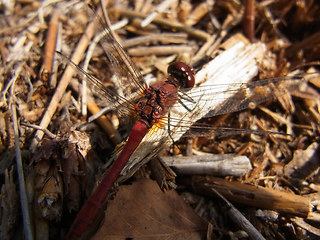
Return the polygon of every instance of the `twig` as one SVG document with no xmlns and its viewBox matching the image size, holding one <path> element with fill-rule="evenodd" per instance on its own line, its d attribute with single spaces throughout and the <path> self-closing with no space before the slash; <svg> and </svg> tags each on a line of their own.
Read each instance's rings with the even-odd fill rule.
<svg viewBox="0 0 320 240">
<path fill-rule="evenodd" d="M 241 12 L 236 15 L 233 15 L 229 14 L 223 23 L 220 32 L 219 37 L 209 49 L 208 48 L 207 55 L 210 56 L 211 56 L 218 47 L 224 38 L 232 27 L 236 25 L 241 21 L 242 17 L 242 13 Z"/>
<path fill-rule="evenodd" d="M 298 43 L 293 44 L 289 47 L 285 49 L 287 56 L 288 57 L 292 57 L 297 54 L 300 52 L 298 51 L 306 51 L 311 49 L 315 47 L 315 46 L 319 46 L 320 42 L 320 32 L 317 32 L 312 35 L 303 39 L 303 40 L 298 42 Z"/>
<path fill-rule="evenodd" d="M 246 156 L 238 156 L 230 154 L 226 154 L 218 155 L 211 154 L 207 155 L 195 156 L 197 155 L 180 157 L 174 156 L 172 157 L 168 156 L 164 156 L 160 159 L 168 165 L 168 166 L 172 167 L 175 172 L 179 175 L 188 175 L 192 174 L 199 175 L 203 175 L 210 174 L 208 175 L 231 176 L 242 176 L 252 170 L 251 164 L 249 160 Z"/>
<path fill-rule="evenodd" d="M 232 220 L 247 233 L 250 239 L 257 240 L 263 240 L 265 239 L 259 231 L 252 225 L 248 219 L 243 216 L 241 212 L 234 207 L 225 197 L 216 190 L 213 188 L 211 188 L 211 191 L 216 195 L 223 201 L 226 206 L 226 209 L 227 213 Z"/>
<path fill-rule="evenodd" d="M 16 161 L 18 174 L 20 199 L 23 218 L 24 229 L 25 231 L 25 236 L 27 240 L 33 240 L 33 234 L 32 229 L 28 204 L 29 203 L 26 191 L 24 175 L 23 167 L 20 149 L 19 142 L 19 133 L 17 119 L 15 103 L 11 105 L 12 113 L 13 128 L 14 130 L 15 143 Z"/>
<path fill-rule="evenodd" d="M 196 24 L 201 18 L 207 14 L 209 9 L 208 10 L 207 2 L 202 2 L 204 3 L 200 3 L 189 15 L 188 19 L 186 21 L 186 25 L 188 26 L 192 26 Z"/>
<path fill-rule="evenodd" d="M 177 15 L 178 19 L 181 23 L 185 24 L 189 17 L 190 13 L 192 9 L 192 5 L 191 2 L 187 1 L 179 1 L 179 3 Z"/>
<path fill-rule="evenodd" d="M 46 135 L 52 139 L 55 139 L 57 136 L 49 131 L 48 129 L 44 128 L 41 127 L 36 125 L 22 122 L 20 124 L 24 126 L 32 128 L 43 131 Z"/>
<path fill-rule="evenodd" d="M 148 15 L 141 23 L 141 27 L 145 27 L 149 24 L 155 19 L 158 14 L 164 11 L 170 6 L 177 2 L 177 0 L 166 0 L 162 2 L 157 6 L 156 7 L 155 11 Z"/>
<path fill-rule="evenodd" d="M 213 35 L 206 41 L 198 51 L 192 59 L 192 63 L 195 63 L 205 56 L 205 55 L 210 47 L 215 44 L 217 39 L 217 35 L 215 34 Z M 220 45 L 220 41 L 218 41 L 219 43 Z"/>
<path fill-rule="evenodd" d="M 246 0 L 245 3 L 245 10 L 243 22 L 243 26 L 244 32 L 247 37 L 251 43 L 254 41 L 254 33 L 255 15 L 255 0 Z"/>
<path fill-rule="evenodd" d="M 19 65 L 14 72 L 14 76 L 10 79 L 5 88 L 2 92 L 2 97 L 5 104 L 7 104 L 6 97 L 7 92 L 8 90 L 14 83 L 20 75 L 21 71 L 22 71 L 23 65 L 25 63 L 23 63 L 19 64 Z"/>
<path fill-rule="evenodd" d="M 139 57 L 139 56 L 158 55 L 169 55 L 174 54 L 189 53 L 193 51 L 193 47 L 192 47 L 185 45 L 174 45 L 176 46 L 171 45 L 167 46 L 161 45 L 162 46 L 143 47 L 138 47 L 133 49 L 129 49 L 127 53 L 131 56 Z"/>
<path fill-rule="evenodd" d="M 300 227 L 306 230 L 307 231 L 308 231 L 317 236 L 320 237 L 320 232 L 319 228 L 317 228 L 309 224 L 302 219 L 297 217 L 293 219 L 293 222 L 299 226 Z"/>
<path fill-rule="evenodd" d="M 52 67 L 52 73 L 50 77 L 50 82 L 49 84 L 52 89 L 54 89 L 56 86 L 57 82 L 57 78 L 58 68 L 59 62 L 57 58 L 54 58 L 53 64 Z M 55 50 L 57 51 L 61 51 L 62 43 L 62 32 L 61 34 L 62 27 L 62 23 L 60 22 L 58 22 L 57 35 L 56 46 Z"/>
<path fill-rule="evenodd" d="M 48 126 L 52 117 L 55 112 L 60 101 L 70 81 L 75 69 L 70 65 L 68 65 L 59 83 L 48 107 L 40 123 L 40 127 L 45 128 Z M 92 38 L 95 31 L 96 25 L 98 20 L 96 19 L 90 23 L 85 31 L 78 44 L 71 59 L 74 63 L 78 64 L 82 57 L 83 53 L 87 47 L 91 38 Z M 41 140 L 44 134 L 43 131 L 38 130 L 35 135 L 34 139 L 32 140 L 30 148 L 33 153 Z M 96 14 L 100 15 L 101 12 L 100 7 Z"/>
<path fill-rule="evenodd" d="M 116 145 L 120 143 L 121 142 L 121 138 L 119 134 L 112 126 L 111 122 L 103 115 L 102 115 L 98 117 L 100 118 L 95 119 L 97 122 L 102 128 L 109 136 L 108 136 L 113 143 L 114 144 Z M 93 101 L 87 103 L 88 110 L 93 114 L 99 113 L 100 109 Z"/>
<path fill-rule="evenodd" d="M 186 43 L 187 39 L 187 34 L 183 33 L 160 33 L 158 34 L 154 34 L 132 38 L 128 40 L 126 40 L 121 43 L 123 47 L 123 48 L 127 48 L 132 47 L 138 45 L 146 45 L 147 43 L 156 42 L 164 42 L 168 44 L 171 43 L 179 44 L 180 43 Z"/>
<path fill-rule="evenodd" d="M 280 124 L 288 125 L 287 126 L 287 132 L 288 134 L 292 134 L 293 133 L 292 126 L 293 128 L 292 122 L 286 119 L 279 114 L 273 112 L 267 108 L 262 106 L 259 106 L 257 107 L 265 113 L 269 115 L 272 119 Z"/>
<path fill-rule="evenodd" d="M 59 17 L 59 13 L 56 9 L 56 11 L 54 11 L 50 21 L 48 30 L 44 53 L 43 64 L 40 70 L 39 74 L 42 80 L 47 81 L 48 81 L 50 75 L 52 71 L 53 59 L 55 48 L 57 36 L 58 21 Z"/>
<path fill-rule="evenodd" d="M 204 44 L 203 45 L 193 58 L 191 63 L 195 63 L 205 56 L 205 55 L 211 57 L 214 51 L 220 46 L 222 41 L 225 37 L 226 36 L 229 29 L 240 21 L 242 15 L 240 12 L 238 15 L 234 16 L 230 14 L 227 17 L 220 28 L 219 29 L 219 33 L 217 34 L 212 35 L 211 37 L 207 39 L 206 43 Z"/>
<path fill-rule="evenodd" d="M 208 11 L 211 21 L 211 22 L 216 29 L 220 29 L 221 27 L 221 23 L 220 25 L 219 21 L 213 13 L 213 10 L 212 12 L 215 2 L 215 0 L 206 0 L 207 7 Z"/>
<path fill-rule="evenodd" d="M 153 21 L 153 23 L 155 23 L 159 25 L 168 27 L 179 31 L 188 33 L 189 35 L 202 40 L 206 41 L 210 36 L 210 35 L 203 31 L 196 29 L 195 28 L 186 26 L 178 22 L 176 22 L 157 17 Z M 125 16 L 131 18 L 146 18 L 147 16 L 146 14 L 140 13 L 134 11 L 117 8 L 116 10 L 118 11 L 120 15 Z"/>
<path fill-rule="evenodd" d="M 198 176 L 192 178 L 192 186 L 194 190 L 202 194 L 212 195 L 212 187 L 229 200 L 255 207 L 267 209 L 302 217 L 307 218 L 312 209 L 311 201 L 309 198 L 287 192 L 278 191 L 271 189 L 263 187 L 240 183 L 241 182 L 230 182 L 223 179 L 218 178 L 214 177 L 202 177 Z"/>
<path fill-rule="evenodd" d="M 318 171 L 319 166 L 318 162 L 319 158 L 318 157 L 320 153 L 320 146 L 317 142 L 313 142 L 307 149 L 304 150 L 300 149 L 295 151 L 292 159 L 289 163 L 285 165 L 283 170 L 284 174 L 288 179 L 295 178 L 300 179 L 304 179 L 311 175 L 312 173 L 317 174 L 314 172 Z"/>
</svg>

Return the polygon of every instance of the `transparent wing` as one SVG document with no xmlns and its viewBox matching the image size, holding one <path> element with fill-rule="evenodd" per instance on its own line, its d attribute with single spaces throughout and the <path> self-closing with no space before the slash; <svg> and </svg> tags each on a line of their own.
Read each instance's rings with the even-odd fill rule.
<svg viewBox="0 0 320 240">
<path fill-rule="evenodd" d="M 187 97 L 181 97 L 179 103 L 175 105 L 176 112 L 181 113 L 185 112 L 184 108 L 191 110 L 198 108 L 208 111 L 205 117 L 209 117 L 232 112 L 240 111 L 249 107 L 253 108 L 258 105 L 269 100 L 275 99 L 283 95 L 288 91 L 292 90 L 298 86 L 304 78 L 300 76 L 287 77 L 282 77 L 262 80 L 249 83 L 237 83 L 225 85 L 224 84 L 214 85 L 204 85 L 188 90 L 189 89 L 182 90 L 183 94 L 182 96 L 189 96 Z"/>
<path fill-rule="evenodd" d="M 59 52 L 57 52 L 64 62 L 71 65 L 76 71 L 79 74 L 83 77 L 84 77 L 88 84 L 91 92 L 92 93 L 98 96 L 103 101 L 105 105 L 111 105 L 110 109 L 117 109 L 117 111 L 118 115 L 123 116 L 127 116 L 132 113 L 132 111 L 135 101 L 138 101 L 138 99 L 134 99 L 131 101 L 117 94 L 113 90 L 109 89 L 102 84 L 101 81 L 92 75 L 86 72 L 79 66 L 73 62 L 70 59 Z"/>
<path fill-rule="evenodd" d="M 120 44 L 115 38 L 112 33 L 112 31 L 108 19 L 105 23 L 100 17 L 99 19 L 102 27 L 102 31 L 104 31 L 104 36 L 101 40 L 100 43 L 108 59 L 108 62 L 110 69 L 116 78 L 121 84 L 121 89 L 125 91 L 128 90 L 128 92 L 124 92 L 125 97 L 133 92 L 142 92 L 146 86 L 145 80 L 138 69 L 134 63 L 127 54 Z"/>
</svg>

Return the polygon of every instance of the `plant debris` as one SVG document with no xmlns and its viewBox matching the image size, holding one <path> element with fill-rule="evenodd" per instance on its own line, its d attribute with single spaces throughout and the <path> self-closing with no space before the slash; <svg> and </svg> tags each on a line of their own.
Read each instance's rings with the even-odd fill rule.
<svg viewBox="0 0 320 240">
<path fill-rule="evenodd" d="M 108 59 L 98 42 L 105 37 L 98 20 L 102 18 L 102 5 L 107 11 L 116 37 L 148 82 L 165 78 L 167 65 L 174 61 L 184 61 L 195 68 L 199 85 L 224 75 L 216 90 L 225 84 L 233 69 L 242 82 L 229 84 L 233 92 L 227 97 L 214 96 L 221 101 L 219 108 L 213 110 L 218 116 L 200 119 L 209 112 L 198 113 L 197 123 L 215 128 L 215 134 L 192 131 L 171 137 L 176 141 L 156 140 L 150 145 L 142 143 L 136 154 L 144 157 L 128 162 L 106 203 L 106 220 L 100 225 L 90 226 L 88 237 L 100 227 L 94 239 L 111 238 L 117 235 L 119 239 L 136 238 L 147 235 L 152 239 L 163 239 L 165 234 L 177 240 L 176 231 L 184 239 L 186 234 L 193 239 L 244 239 L 252 236 L 250 232 L 259 232 L 259 239 L 317 239 L 320 235 L 319 194 L 320 86 L 319 82 L 320 30 L 320 3 L 312 0 L 244 1 L 173 1 L 100 1 L 54 1 L 19 1 L 0 2 L 0 90 L 0 170 L 1 178 L 0 211 L 0 239 L 7 239 L 60 239 L 65 238 L 69 228 L 78 211 L 100 181 L 115 157 L 122 150 L 132 122 L 117 116 L 117 106 L 107 106 L 103 99 L 103 90 L 97 91 L 91 85 L 87 91 L 83 74 L 78 74 L 75 67 L 67 66 L 68 57 L 83 70 L 99 79 L 104 87 L 134 100 L 136 89 L 128 88 L 130 79 L 122 80 L 123 86 L 113 78 L 113 68 L 107 64 Z M 237 164 L 229 161 L 245 155 L 247 170 L 234 169 L 235 174 L 221 174 L 221 169 L 237 168 Z M 177 177 L 160 157 L 169 161 L 174 170 L 186 158 L 190 163 L 185 173 L 182 167 Z M 230 216 L 245 217 L 250 223 L 250 230 L 240 225 Z M 255 92 L 243 106 L 236 96 L 247 96 L 249 89 Z M 220 166 L 218 162 L 200 160 L 210 158 L 217 154 L 221 162 L 226 162 L 227 166 Z M 15 160 L 21 158 L 24 176 L 20 174 L 20 167 Z M 261 82 L 254 88 L 244 88 L 252 84 L 245 81 Z M 152 181 L 140 178 L 157 179 L 159 190 Z M 181 204 L 183 198 L 194 210 Z M 106 113 L 98 113 L 105 107 L 110 108 Z M 236 215 L 226 213 L 226 207 Z M 162 231 L 161 226 L 173 227 Z M 212 96 L 198 96 L 207 100 Z M 89 117 L 95 117 L 95 121 L 88 121 Z M 194 225 L 194 230 L 184 231 Z M 222 63 L 216 59 L 228 59 Z M 27 200 L 22 199 L 25 192 Z M 227 161 L 222 159 L 225 154 Z"/>
</svg>

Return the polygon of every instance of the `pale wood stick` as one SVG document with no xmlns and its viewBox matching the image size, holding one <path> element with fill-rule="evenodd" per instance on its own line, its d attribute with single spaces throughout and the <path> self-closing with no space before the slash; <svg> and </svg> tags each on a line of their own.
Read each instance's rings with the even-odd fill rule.
<svg viewBox="0 0 320 240">
<path fill-rule="evenodd" d="M 192 26 L 199 22 L 200 19 L 205 16 L 208 12 L 208 7 L 206 2 L 202 2 L 191 12 L 187 20 L 186 21 L 186 25 L 188 26 Z"/>
<path fill-rule="evenodd" d="M 75 69 L 72 66 L 68 65 L 58 85 L 49 105 L 41 121 L 40 126 L 42 128 L 47 128 L 50 122 L 52 117 L 55 112 L 60 101 L 70 81 Z M 83 54 L 95 32 L 96 26 L 98 24 L 98 20 L 96 17 L 95 20 L 90 23 L 87 27 L 77 46 L 71 59 L 75 64 L 78 64 L 83 56 Z M 34 139 L 32 140 L 30 148 L 33 153 L 43 137 L 44 133 L 43 131 L 37 130 Z M 101 13 L 100 7 L 96 14 L 100 15 Z"/>
<path fill-rule="evenodd" d="M 179 175 L 183 175 L 184 174 L 188 175 L 192 174 L 201 175 L 210 174 L 208 175 L 223 176 L 241 176 L 247 173 L 252 170 L 252 167 L 249 159 L 245 156 L 239 156 L 231 154 L 206 154 L 208 155 L 178 156 L 162 156 L 161 160 L 165 162 L 168 166 L 172 167 L 175 172 Z"/>
<path fill-rule="evenodd" d="M 156 8 L 155 11 L 148 15 L 141 23 L 141 27 L 145 27 L 149 24 L 155 19 L 158 14 L 166 10 L 169 6 L 174 4 L 178 0 L 164 0 L 166 1 L 162 1 Z"/>
<path fill-rule="evenodd" d="M 319 237 L 320 237 L 320 232 L 319 228 L 317 228 L 309 224 L 302 219 L 297 217 L 293 219 L 293 222 L 298 225 L 298 226 Z"/>
<path fill-rule="evenodd" d="M 174 46 L 171 45 L 167 46 L 162 46 L 142 47 L 138 47 L 133 49 L 129 49 L 127 53 L 131 56 L 139 57 L 137 56 L 159 55 L 166 55 L 188 53 L 192 52 L 193 48 L 189 46 L 183 45 L 176 45 Z"/>
<path fill-rule="evenodd" d="M 202 40 L 206 41 L 210 36 L 210 35 L 203 31 L 190 27 L 184 25 L 178 22 L 176 22 L 157 17 L 153 21 L 153 23 L 155 23 L 159 25 L 166 26 L 179 31 L 188 33 L 189 35 Z M 133 11 L 122 9 L 116 9 L 120 14 L 121 15 L 130 18 L 146 18 L 147 16 L 146 14 L 140 13 Z"/>
<path fill-rule="evenodd" d="M 167 44 L 172 43 L 179 44 L 188 42 L 187 41 L 187 34 L 183 33 L 161 33 L 157 34 L 152 34 L 150 35 L 137 37 L 126 40 L 122 42 L 121 43 L 121 44 L 123 48 L 127 48 L 132 47 L 137 45 L 141 45 L 152 42 L 166 42 Z"/>
<path fill-rule="evenodd" d="M 56 87 L 57 81 L 58 67 L 59 63 L 58 59 L 54 59 L 52 67 L 52 72 L 50 76 L 49 85 L 52 89 Z M 62 43 L 62 23 L 60 22 L 58 23 L 57 32 L 56 43 L 55 48 L 57 51 L 61 51 Z"/>
</svg>

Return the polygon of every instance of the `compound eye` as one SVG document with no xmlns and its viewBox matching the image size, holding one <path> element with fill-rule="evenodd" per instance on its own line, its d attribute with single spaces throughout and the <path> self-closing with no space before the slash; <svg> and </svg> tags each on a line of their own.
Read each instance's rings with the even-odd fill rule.
<svg viewBox="0 0 320 240">
<path fill-rule="evenodd" d="M 142 109 L 144 105 L 140 102 L 139 104 L 138 102 L 138 109 Z"/>
<path fill-rule="evenodd" d="M 186 88 L 191 88 L 194 86 L 195 82 L 194 73 L 195 75 L 194 69 L 191 67 L 190 67 L 184 63 L 180 62 L 175 62 L 171 64 L 170 64 L 167 71 L 168 71 L 168 74 L 178 80 L 179 83 L 181 87 Z"/>
</svg>

